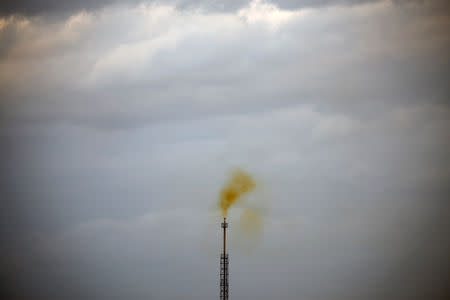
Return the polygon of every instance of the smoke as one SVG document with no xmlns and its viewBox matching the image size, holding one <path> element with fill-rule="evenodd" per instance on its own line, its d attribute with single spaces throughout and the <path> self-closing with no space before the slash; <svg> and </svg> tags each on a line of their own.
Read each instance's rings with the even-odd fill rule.
<svg viewBox="0 0 450 300">
<path fill-rule="evenodd" d="M 252 191 L 256 186 L 255 182 L 251 175 L 244 171 L 240 169 L 234 169 L 232 172 L 230 177 L 221 190 L 220 193 L 219 203 L 218 204 L 221 210 L 223 217 L 226 217 L 228 213 L 228 209 L 239 199 L 244 195 Z"/>
<path fill-rule="evenodd" d="M 239 228 L 242 233 L 248 236 L 259 237 L 262 233 L 262 216 L 261 212 L 257 209 L 248 207 L 244 207 L 242 211 L 239 221 Z"/>
<path fill-rule="evenodd" d="M 231 235 L 231 244 L 249 254 L 253 252 L 260 243 L 263 235 L 264 216 L 267 214 L 267 203 L 271 197 L 267 189 L 260 179 L 256 179 L 250 174 L 239 168 L 234 168 L 220 191 L 219 196 L 218 206 L 223 217 L 227 217 L 229 208 L 233 206 L 237 209 L 235 218 L 232 218 L 237 226 L 233 227 L 235 235 Z"/>
</svg>

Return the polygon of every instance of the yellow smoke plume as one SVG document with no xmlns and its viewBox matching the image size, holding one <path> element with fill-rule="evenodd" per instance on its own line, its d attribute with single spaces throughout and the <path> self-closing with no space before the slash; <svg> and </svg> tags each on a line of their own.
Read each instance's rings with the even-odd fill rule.
<svg viewBox="0 0 450 300">
<path fill-rule="evenodd" d="M 260 210 L 253 208 L 247 207 L 243 208 L 239 221 L 239 229 L 247 236 L 257 237 L 261 236 L 262 232 L 262 215 Z"/>
<path fill-rule="evenodd" d="M 228 210 L 240 197 L 246 194 L 254 189 L 256 185 L 251 175 L 240 169 L 235 169 L 231 174 L 229 179 L 222 188 L 220 192 L 220 196 L 218 204 L 222 212 L 222 214 L 225 218 L 227 216 Z"/>
</svg>

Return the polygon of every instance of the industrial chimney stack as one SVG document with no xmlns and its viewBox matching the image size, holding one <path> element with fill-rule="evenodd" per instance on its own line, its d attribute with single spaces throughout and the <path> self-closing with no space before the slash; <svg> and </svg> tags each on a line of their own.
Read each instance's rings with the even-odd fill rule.
<svg viewBox="0 0 450 300">
<path fill-rule="evenodd" d="M 226 219 L 225 217 L 223 223 L 221 223 L 221 225 L 223 229 L 223 252 L 221 253 L 220 260 L 220 300 L 228 300 L 228 293 L 229 287 L 228 274 L 229 276 L 228 269 L 228 255 L 226 252 L 226 230 L 228 226 L 228 222 L 227 224 Z"/>
</svg>

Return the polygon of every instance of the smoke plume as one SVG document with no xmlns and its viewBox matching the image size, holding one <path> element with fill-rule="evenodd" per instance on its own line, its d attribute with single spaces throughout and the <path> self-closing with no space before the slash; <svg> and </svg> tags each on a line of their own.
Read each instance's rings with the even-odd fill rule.
<svg viewBox="0 0 450 300">
<path fill-rule="evenodd" d="M 240 197 L 246 194 L 254 189 L 256 185 L 251 175 L 240 169 L 235 169 L 231 174 L 230 178 L 225 184 L 221 190 L 220 193 L 219 203 L 218 204 L 222 212 L 222 214 L 225 218 L 227 216 L 228 210 Z"/>
</svg>

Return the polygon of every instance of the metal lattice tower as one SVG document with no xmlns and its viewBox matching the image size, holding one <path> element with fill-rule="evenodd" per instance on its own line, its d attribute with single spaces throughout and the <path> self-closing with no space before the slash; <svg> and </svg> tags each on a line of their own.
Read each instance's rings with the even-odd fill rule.
<svg viewBox="0 0 450 300">
<path fill-rule="evenodd" d="M 221 225 L 223 229 L 223 252 L 220 257 L 220 300 L 228 300 L 229 283 L 228 278 L 229 273 L 228 272 L 228 255 L 226 252 L 226 229 L 228 226 L 228 222 L 227 224 L 226 219 L 225 217 L 223 223 L 221 223 Z"/>
</svg>

